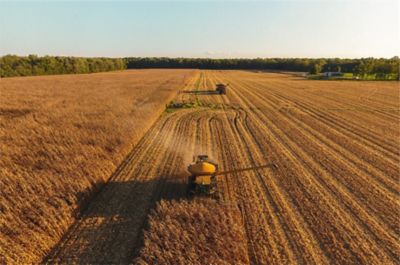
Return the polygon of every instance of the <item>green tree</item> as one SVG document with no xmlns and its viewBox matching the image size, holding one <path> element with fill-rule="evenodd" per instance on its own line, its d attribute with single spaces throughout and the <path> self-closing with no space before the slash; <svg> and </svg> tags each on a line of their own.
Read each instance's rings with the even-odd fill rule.
<svg viewBox="0 0 400 265">
<path fill-rule="evenodd" d="M 311 67 L 310 71 L 308 72 L 311 74 L 319 74 L 322 70 L 323 65 L 319 63 L 314 63 Z"/>
</svg>

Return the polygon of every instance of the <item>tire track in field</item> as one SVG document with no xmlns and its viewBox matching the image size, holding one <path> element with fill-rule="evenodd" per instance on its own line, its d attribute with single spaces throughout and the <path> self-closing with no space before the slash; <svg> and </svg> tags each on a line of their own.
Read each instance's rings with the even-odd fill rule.
<svg viewBox="0 0 400 265">
<path fill-rule="evenodd" d="M 390 162 L 393 163 L 398 164 L 399 150 L 390 142 L 391 149 L 384 149 L 380 138 L 376 138 L 376 135 L 369 134 L 364 131 L 354 132 L 359 130 L 355 125 L 351 125 L 343 123 L 343 119 L 337 118 L 328 119 L 332 115 L 321 110 L 316 111 L 312 106 L 306 105 L 299 100 L 295 99 L 291 99 L 287 97 L 282 95 L 282 93 L 277 93 L 273 91 L 268 91 L 268 94 L 257 93 L 263 99 L 268 99 L 270 100 L 274 99 L 279 102 L 280 101 L 285 102 L 291 105 L 300 107 L 301 111 L 307 114 L 319 121 L 321 125 L 328 129 L 332 129 L 338 133 L 346 137 L 353 139 L 361 140 L 364 147 L 368 147 L 368 151 L 381 151 L 380 155 L 385 159 L 390 158 Z M 247 84 L 240 84 L 252 89 L 254 92 L 258 92 L 261 90 L 256 88 L 258 86 L 252 87 Z M 365 134 L 373 138 L 365 138 Z M 280 103 L 275 103 L 277 108 Z M 307 119 L 303 119 L 303 121 L 307 122 Z M 295 116 L 298 113 L 294 112 Z"/>
<path fill-rule="evenodd" d="M 272 232 L 277 229 L 277 222 L 266 220 L 264 213 L 271 213 L 263 197 L 264 196 L 259 186 L 255 183 L 253 178 L 248 174 L 234 174 L 225 175 L 226 182 L 232 183 L 235 188 L 236 196 L 237 200 L 242 203 L 240 208 L 246 213 L 244 217 L 247 232 L 249 239 L 250 248 L 252 251 L 250 254 L 252 260 L 257 264 L 262 264 L 268 262 L 283 262 L 287 261 L 287 255 L 283 252 L 286 250 L 278 250 L 279 245 L 276 242 L 278 236 Z M 213 120 L 213 127 L 222 133 L 220 138 L 222 151 L 227 159 L 226 162 L 230 169 L 246 167 L 246 156 L 238 144 L 227 144 L 229 143 L 239 142 L 235 139 L 237 136 L 236 132 L 227 129 L 229 125 L 219 120 Z M 264 229 L 267 232 L 259 232 Z M 265 237 L 266 233 L 270 236 Z M 268 249 L 269 255 L 266 254 Z"/>
<path fill-rule="evenodd" d="M 329 152 L 334 151 L 336 152 L 333 156 L 340 160 L 342 156 L 358 168 L 351 173 L 358 175 L 358 171 L 368 174 L 372 177 L 378 177 L 377 183 L 384 185 L 387 190 L 393 192 L 393 194 L 398 194 L 399 190 L 398 183 L 386 178 L 386 175 L 378 169 L 371 168 L 371 166 L 348 151 L 348 149 L 343 148 L 320 133 L 319 133 L 317 129 L 312 128 L 305 123 L 303 123 L 298 120 L 293 118 L 285 113 L 275 113 L 292 125 L 293 130 L 297 130 L 297 128 L 300 128 L 307 132 L 303 134 L 303 139 L 309 138 L 310 135 L 319 140 L 315 142 L 319 142 L 322 143 L 326 146 L 330 148 L 326 149 L 323 149 Z M 352 169 L 352 165 L 349 165 L 347 161 L 342 161 L 341 166 L 348 166 Z M 255 94 L 254 101 L 252 102 L 257 102 L 257 98 L 261 98 L 260 95 Z M 365 180 L 374 181 L 374 179 L 370 178 Z M 364 177 L 364 173 L 358 176 L 360 177 Z M 262 101 L 268 102 L 267 98 Z M 392 172 L 393 177 L 396 174 Z M 270 111 L 274 111 L 272 108 Z M 379 185 L 375 185 L 379 188 Z M 327 133 L 325 130 L 325 134 Z M 331 161 L 327 161 L 328 163 Z"/>
<path fill-rule="evenodd" d="M 394 189 L 393 191 L 390 186 L 394 187 L 398 186 L 397 183 L 390 183 L 385 187 L 389 190 L 392 190 L 393 194 L 393 195 L 397 195 L 399 193 L 395 190 Z M 337 169 L 336 174 L 341 174 L 340 171 L 344 170 L 343 166 L 345 167 L 349 165 L 344 162 L 340 163 L 341 169 L 339 172 Z M 314 131 L 310 130 L 312 131 L 308 131 L 308 133 L 303 135 L 303 138 L 307 138 L 309 135 L 313 135 L 315 133 L 319 133 L 316 131 Z M 366 193 L 366 197 L 364 197 L 364 200 L 368 200 L 368 196 L 368 195 L 372 194 L 376 194 L 376 192 L 372 191 L 370 191 Z M 300 127 L 304 127 L 304 124 L 298 123 L 297 122 L 296 126 L 293 126 L 294 130 L 295 130 Z M 334 157 L 339 160 L 343 154 L 339 152 Z M 376 181 L 374 186 L 378 189 L 382 187 Z M 383 209 L 395 209 L 396 207 L 392 205 L 391 207 L 383 207 Z M 376 170 L 372 176 L 377 178 L 379 175 L 379 171 L 377 174 Z M 367 178 L 369 179 L 365 179 L 365 181 L 370 182 L 375 180 L 372 178 Z M 381 196 L 386 196 L 387 192 L 383 191 L 382 190 Z M 358 174 L 358 170 L 353 170 L 352 174 Z M 358 177 L 363 179 L 364 175 L 365 174 L 359 174 Z M 389 211 L 387 213 L 389 216 L 394 214 L 395 213 Z M 331 161 L 327 160 L 326 159 L 325 164 L 329 164 Z M 388 199 L 384 201 L 396 200 L 395 198 L 391 199 L 388 198 Z M 317 139 L 320 141 L 315 141 L 316 143 L 319 142 L 325 142 L 320 139 Z M 361 172 L 364 171 L 362 167 L 358 168 Z M 321 168 L 326 167 L 326 165 L 322 164 L 321 163 Z M 395 222 L 396 216 L 395 219 L 390 223 L 395 224 Z M 331 165 L 330 168 L 333 168 L 337 165 Z M 305 144 L 308 145 L 313 144 L 313 142 L 309 142 L 311 143 Z M 346 174 L 343 176 L 342 174 L 342 178 L 346 178 Z M 348 169 L 352 170 L 351 164 Z M 362 188 L 362 182 L 357 184 L 357 185 L 361 185 Z M 324 149 L 329 152 L 331 150 L 329 149 Z M 255 97 L 260 98 L 260 94 Z M 381 175 L 381 178 L 384 178 L 384 175 Z M 382 209 L 382 206 L 377 208 Z M 345 149 L 340 150 L 343 152 L 343 150 L 346 151 Z M 366 167 L 369 165 L 362 165 Z M 374 203 L 374 201 L 373 201 L 369 203 Z M 257 100 L 256 98 L 253 100 Z M 319 135 L 322 137 L 324 136 Z M 357 177 L 356 180 L 358 180 Z"/>
<path fill-rule="evenodd" d="M 241 95 L 241 98 L 245 98 L 247 96 Z M 282 140 L 278 140 L 281 142 L 285 142 L 285 141 L 281 139 Z M 267 122 L 265 120 L 264 119 L 263 123 Z M 375 250 L 375 253 L 378 253 L 376 251 L 378 250 Z M 370 242 L 374 242 L 372 241 L 370 240 Z M 366 251 L 364 255 L 367 253 Z M 273 126 L 272 123 L 271 126 Z M 295 151 L 294 151 L 295 153 L 297 152 Z M 398 246 L 396 243 L 395 246 L 397 245 Z M 394 248 L 395 250 L 397 249 L 395 248 Z M 280 134 L 282 134 L 281 132 Z M 254 107 L 254 109 L 255 109 L 255 108 Z M 283 132 L 283 134 L 284 134 L 284 133 Z M 293 151 L 292 150 L 292 152 L 293 152 Z M 323 191 L 323 190 L 322 189 L 322 191 Z M 323 196 L 322 195 L 322 197 L 323 197 Z M 362 233 L 361 232 L 361 234 L 362 234 Z M 392 253 L 393 253 L 393 252 L 392 251 Z M 353 254 L 353 256 L 354 256 L 354 255 Z M 377 256 L 376 255 L 376 257 L 377 257 Z M 378 258 L 378 260 L 379 260 L 379 259 Z"/>
<path fill-rule="evenodd" d="M 280 211 L 276 201 L 283 196 L 277 196 L 281 193 L 271 193 L 272 188 L 265 182 L 265 179 L 269 180 L 272 176 L 269 176 L 264 179 L 257 171 L 249 177 L 252 180 L 259 180 L 254 183 L 258 188 L 263 196 L 261 201 L 256 203 L 254 198 L 250 199 L 248 195 L 244 200 L 253 204 L 259 204 L 263 203 L 268 205 L 266 210 L 260 212 L 264 218 L 270 218 L 271 213 L 275 213 L 272 217 L 275 221 L 269 227 L 268 232 L 264 232 L 260 229 L 257 235 L 257 241 L 252 240 L 253 248 L 259 248 L 264 245 L 269 246 L 264 253 L 265 257 L 253 257 L 253 261 L 256 260 L 261 264 L 266 263 L 296 263 L 319 264 L 324 263 L 323 255 L 315 241 L 314 248 L 304 248 L 305 244 L 302 246 L 302 237 L 294 238 L 296 232 L 300 229 L 303 236 L 307 241 L 311 238 L 307 236 L 308 232 L 304 232 L 304 228 L 300 227 L 298 222 L 293 225 L 291 220 L 297 220 L 297 218 L 287 218 L 288 221 L 283 220 L 281 215 L 289 210 L 287 208 Z M 236 117 L 223 127 L 225 132 L 231 123 L 234 127 L 229 131 L 233 131 L 233 135 L 240 136 L 237 142 L 240 150 L 246 150 L 243 160 L 245 160 L 247 166 L 265 163 L 265 159 L 255 159 L 251 158 L 256 156 L 254 144 L 243 136 L 248 135 L 248 131 L 243 128 L 242 122 L 238 115 L 241 112 L 236 112 Z M 260 241 L 260 237 L 267 236 L 267 238 L 277 238 L 273 242 L 266 244 Z M 292 254 L 286 255 L 286 259 L 282 259 L 283 255 L 278 252 L 276 247 L 285 249 Z M 226 135 L 217 137 L 217 139 L 229 139 Z M 281 259 L 272 259 L 267 257 L 276 256 L 278 258 L 280 254 Z M 261 256 L 260 250 L 252 255 L 255 256 Z M 235 186 L 240 187 L 244 186 L 244 183 L 239 183 Z M 244 217 L 245 223 L 249 223 L 248 217 Z M 284 199 L 281 199 L 281 203 L 288 205 Z M 262 227 L 261 222 L 255 226 Z M 220 143 L 220 146 L 226 146 L 227 144 Z M 246 211 L 253 215 L 254 211 Z M 240 209 L 247 209 L 243 205 Z M 296 248 L 295 252 L 289 250 Z M 274 215 L 278 213 L 282 213 L 276 216 Z M 228 159 L 233 160 L 232 156 Z M 279 237 L 275 236 L 280 233 Z M 291 224 L 291 229 L 288 228 Z M 244 198 L 243 195 L 239 197 Z"/>
<path fill-rule="evenodd" d="M 359 132 L 363 135 L 367 133 L 374 138 L 375 134 L 370 134 L 370 130 L 364 126 L 371 123 L 377 124 L 381 126 L 383 122 L 387 122 L 387 119 L 378 119 L 374 113 L 366 113 L 352 112 L 350 117 L 347 113 L 336 113 L 326 110 L 347 110 L 358 109 L 347 106 L 350 104 L 344 106 L 340 103 L 345 99 L 343 96 L 334 101 L 328 103 L 323 101 L 323 105 L 320 104 L 324 93 L 316 95 L 305 94 L 298 90 L 290 88 L 291 83 L 285 83 L 274 81 L 264 84 L 259 81 L 250 80 L 247 84 L 251 86 L 255 90 L 261 90 L 263 88 L 264 93 L 266 88 L 269 94 L 274 94 L 289 102 L 305 104 L 313 111 L 319 110 L 316 114 L 322 113 L 321 118 L 330 117 L 346 126 L 350 123 L 350 125 L 355 123 L 356 125 L 352 130 L 356 130 L 363 129 Z M 391 121 L 385 126 L 392 126 L 395 122 Z"/>
<path fill-rule="evenodd" d="M 390 139 L 386 139 L 387 135 L 383 136 L 370 131 L 372 130 L 365 125 L 374 124 L 380 126 L 385 125 L 386 128 L 393 130 L 393 126 L 394 122 L 390 122 L 386 119 L 377 118 L 377 116 L 373 113 L 363 113 L 359 115 L 357 111 L 352 113 L 352 116 L 348 117 L 339 114 L 328 110 L 336 108 L 327 104 L 328 108 L 323 108 L 317 109 L 312 106 L 312 101 L 306 99 L 302 101 L 301 95 L 295 96 L 276 92 L 272 92 L 275 96 L 280 98 L 285 101 L 291 102 L 300 107 L 313 117 L 336 128 L 342 129 L 345 132 L 352 133 L 351 137 L 360 138 L 368 141 L 376 145 L 375 148 L 382 149 L 386 144 L 386 151 L 396 154 L 397 150 Z M 336 109 L 341 110 L 341 106 Z M 349 110 L 353 109 L 351 106 Z"/>
<path fill-rule="evenodd" d="M 389 233 L 390 229 L 386 228 L 382 228 L 382 222 L 374 220 L 375 216 L 370 213 L 366 213 L 365 209 L 360 206 L 358 200 L 354 200 L 358 202 L 353 202 L 354 198 L 353 198 L 351 193 L 347 192 L 346 190 L 340 189 L 340 184 L 337 186 L 331 184 L 329 180 L 334 180 L 331 176 L 326 177 L 327 181 L 320 177 L 318 178 L 326 189 L 330 191 L 337 196 L 339 204 L 343 199 L 345 202 L 345 204 L 349 212 L 354 220 L 358 220 L 359 224 L 375 238 L 376 242 L 385 242 L 391 247 L 387 248 L 388 253 L 390 253 L 395 257 L 394 253 L 395 253 L 397 246 L 396 239 Z M 312 174 L 318 177 L 317 168 L 313 168 Z M 375 236 L 377 231 L 377 228 L 381 238 Z M 328 176 L 324 173 L 318 173 L 322 175 Z M 366 227 L 365 223 L 369 224 Z"/>
<path fill-rule="evenodd" d="M 374 178 L 378 178 L 377 181 L 384 185 L 387 190 L 391 190 L 393 193 L 397 194 L 399 190 L 398 183 L 391 180 L 386 177 L 389 176 L 396 177 L 398 170 L 387 165 L 382 168 L 379 163 L 377 168 L 375 168 L 365 161 L 363 157 L 358 158 L 359 153 L 350 153 L 348 149 L 343 148 L 336 143 L 336 141 L 331 141 L 332 138 L 327 138 L 325 135 L 329 132 L 324 130 L 325 136 L 318 132 L 318 128 L 313 128 L 306 123 L 300 121 L 293 116 L 286 113 L 274 113 L 278 116 L 285 117 L 286 120 L 290 120 L 290 123 L 294 131 L 301 128 L 307 131 L 304 137 L 307 137 L 311 135 L 318 139 L 319 142 L 323 143 L 331 149 L 340 154 L 339 156 L 335 155 L 337 158 L 342 156 L 345 158 L 351 163 L 350 167 L 353 167 L 353 164 L 359 171 L 366 172 L 371 176 L 370 181 L 374 181 Z M 259 99 L 262 98 L 262 102 L 268 102 L 268 100 L 261 95 L 255 94 L 253 103 L 261 100 Z M 265 106 L 272 112 L 276 112 L 272 107 Z M 348 164 L 348 161 L 342 161 L 342 164 Z M 352 172 L 357 174 L 357 169 Z M 385 173 L 381 171 L 386 169 Z"/>
<path fill-rule="evenodd" d="M 295 220 L 302 218 L 295 214 L 292 207 L 288 207 L 286 196 L 277 187 L 273 180 L 277 177 L 272 172 L 278 172 L 276 167 L 272 169 L 274 170 L 267 176 L 259 174 L 259 172 L 255 170 L 254 174 L 262 185 L 264 192 L 267 196 L 269 201 L 273 202 L 273 210 L 271 210 L 279 219 L 280 224 L 282 225 L 285 236 L 292 249 L 295 249 L 294 254 L 297 255 L 296 261 L 290 263 L 311 264 L 323 264 L 327 262 L 315 239 L 305 236 L 310 233 L 302 230 L 305 228 L 300 226 Z M 251 130 L 244 121 L 247 119 L 247 114 L 245 111 L 241 111 L 243 113 L 239 117 L 241 122 L 234 122 L 235 126 L 242 137 L 243 147 L 247 149 L 248 154 L 252 154 L 249 157 L 253 166 L 257 165 L 256 161 L 265 161 L 267 160 L 260 151 L 258 140 L 257 142 L 258 137 L 253 138 L 255 132 Z M 298 231 L 302 231 L 299 233 L 304 237 L 298 237 Z M 305 240 L 308 244 L 304 244 Z"/>
<path fill-rule="evenodd" d="M 332 105 L 338 106 L 337 109 L 356 109 L 374 112 L 374 116 L 381 116 L 382 119 L 395 121 L 396 116 L 392 113 L 383 112 L 382 110 L 390 111 L 398 113 L 399 107 L 393 106 L 381 105 L 375 98 L 367 104 L 363 104 L 360 101 L 360 93 L 368 93 L 371 91 L 365 91 L 365 89 L 360 87 L 356 88 L 352 87 L 353 89 L 341 90 L 336 89 L 338 84 L 334 82 L 328 82 L 333 84 L 331 85 L 324 82 L 320 83 L 316 83 L 312 82 L 304 82 L 302 83 L 309 87 L 311 83 L 313 85 L 317 84 L 324 88 L 328 88 L 330 92 L 324 91 L 326 93 L 312 94 L 308 94 L 306 99 L 304 97 L 304 93 L 299 93 L 297 89 L 301 87 L 295 82 L 290 82 L 289 86 L 295 88 L 295 90 L 291 90 L 289 94 L 293 96 L 299 96 L 300 101 L 304 100 L 311 100 L 317 103 L 321 99 L 326 103 L 330 103 L 327 105 Z M 288 88 L 288 84 L 287 80 L 274 80 L 273 85 L 279 89 Z M 370 117 L 357 113 L 357 117 L 361 118 L 361 119 Z M 385 115 L 390 115 L 390 117 L 386 117 Z M 321 88 L 319 91 L 324 92 Z M 373 102 L 373 105 L 369 104 Z"/>
<path fill-rule="evenodd" d="M 284 156 L 277 159 L 277 161 L 282 160 L 286 157 L 293 157 L 293 150 L 291 151 L 286 151 Z M 314 230 L 315 232 L 313 233 L 317 232 L 316 235 L 317 235 L 319 239 L 324 238 L 320 235 L 318 236 L 318 232 L 320 232 L 321 228 L 321 227 L 318 229 Z M 280 140 L 277 141 L 278 145 L 281 145 L 282 141 L 284 143 L 277 135 L 273 135 Z M 291 167 L 292 166 L 284 166 L 284 167 L 287 172 Z M 305 216 L 310 215 L 310 212 L 308 211 L 306 214 L 302 213 Z M 329 248 L 324 248 L 325 252 L 328 252 Z M 245 97 L 241 95 L 240 98 L 242 98 L 244 100 Z M 305 192 L 304 195 L 308 194 L 307 193 L 306 190 L 303 191 Z M 275 150 L 280 151 L 281 147 Z M 302 199 L 306 199 L 305 198 L 298 196 Z M 273 150 L 275 149 L 268 148 L 268 149 Z M 272 138 L 273 139 L 268 139 L 271 141 L 274 139 Z M 297 205 L 298 208 L 299 207 L 301 205 Z M 357 258 L 354 254 L 353 256 Z M 309 210 L 309 209 L 306 208 L 306 210 Z M 248 107 L 245 109 L 249 109 Z M 324 227 L 322 226 L 322 228 L 326 228 Z M 248 103 L 249 102 L 245 103 L 248 104 Z M 323 198 L 323 196 L 320 197 Z M 310 199 L 309 199 L 310 201 L 312 200 Z M 330 257 L 331 259 L 333 258 L 331 257 Z M 288 150 L 290 150 L 289 148 Z M 310 204 L 309 202 L 308 204 Z M 311 224 L 313 224 L 312 222 Z M 280 169 L 280 166 L 279 167 Z"/>
</svg>

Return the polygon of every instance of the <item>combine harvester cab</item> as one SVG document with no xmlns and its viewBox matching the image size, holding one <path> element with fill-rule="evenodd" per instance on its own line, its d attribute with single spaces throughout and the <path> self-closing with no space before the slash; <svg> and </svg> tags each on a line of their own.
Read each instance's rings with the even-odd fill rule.
<svg viewBox="0 0 400 265">
<path fill-rule="evenodd" d="M 207 155 L 199 155 L 196 160 L 195 163 L 188 166 L 188 170 L 191 174 L 188 181 L 189 187 L 189 194 L 209 195 L 213 195 L 217 191 L 216 187 L 217 183 L 216 178 L 216 174 L 218 171 L 218 164 L 213 161 L 209 159 Z"/>
<path fill-rule="evenodd" d="M 241 172 L 250 171 L 267 168 L 275 169 L 277 168 L 275 164 L 268 164 L 259 166 L 255 166 L 244 168 L 225 171 L 220 171 L 217 163 L 213 161 L 206 155 L 200 155 L 194 158 L 194 163 L 188 166 L 188 170 L 191 174 L 188 178 L 189 191 L 189 195 L 201 195 L 210 196 L 218 199 L 222 197 L 221 190 L 218 189 L 217 182 L 217 176 L 225 175 L 233 173 L 237 173 Z"/>
<path fill-rule="evenodd" d="M 220 83 L 216 85 L 216 92 L 220 94 L 221 95 L 226 95 L 226 90 L 229 84 L 225 84 L 227 85 Z"/>
</svg>

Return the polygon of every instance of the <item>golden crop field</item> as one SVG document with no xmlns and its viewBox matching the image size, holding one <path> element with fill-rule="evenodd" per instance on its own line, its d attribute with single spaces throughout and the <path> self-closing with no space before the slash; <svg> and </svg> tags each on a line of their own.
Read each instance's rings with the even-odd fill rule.
<svg viewBox="0 0 400 265">
<path fill-rule="evenodd" d="M 37 261 L 41 256 L 44 263 L 85 264 L 128 264 L 140 260 L 141 264 L 152 264 L 151 249 L 161 251 L 159 246 L 180 246 L 164 258 L 172 264 L 183 264 L 181 259 L 197 264 L 209 261 L 199 259 L 198 248 L 191 250 L 187 240 L 179 237 L 185 231 L 191 231 L 203 239 L 221 235 L 221 242 L 232 237 L 225 226 L 212 215 L 202 214 L 201 221 L 206 224 L 201 234 L 188 213 L 207 213 L 207 205 L 219 212 L 213 201 L 187 203 L 187 167 L 193 155 L 206 154 L 217 160 L 223 171 L 267 164 L 274 167 L 224 175 L 217 182 L 222 196 L 218 203 L 237 210 L 238 214 L 218 212 L 219 220 L 226 218 L 237 228 L 238 240 L 246 245 L 245 249 L 240 244 L 225 251 L 236 250 L 241 263 L 260 264 L 399 264 L 399 226 L 400 114 L 398 82 L 362 81 L 326 81 L 306 80 L 295 75 L 252 71 L 221 71 L 147 70 L 71 77 L 44 77 L 5 79 L 1 84 L 8 100 L 1 102 L 2 112 L 1 135 L 6 147 L 1 161 L 2 187 L 2 231 L 1 246 L 7 261 Z M 109 177 L 107 185 L 88 200 L 73 223 L 73 212 L 82 193 L 92 189 L 93 184 Z M 196 102 L 191 108 L 168 109 L 157 119 L 167 101 L 179 90 L 186 89 L 194 93 L 178 93 L 174 99 L 178 102 Z M 229 83 L 227 95 L 213 95 L 198 93 L 203 90 L 214 89 L 217 83 Z M 152 101 L 151 107 L 140 108 L 140 103 Z M 204 245 L 204 255 L 214 245 Z M 160 200 L 174 202 L 163 202 L 152 211 Z M 229 264 L 217 260 L 215 264 Z M 171 228 L 177 231 L 174 237 Z"/>
<path fill-rule="evenodd" d="M 179 265 L 194 264 L 235 264 L 240 265 L 245 264 L 249 264 L 249 258 L 247 248 L 247 242 L 244 228 L 239 210 L 235 207 L 227 207 L 219 202 L 212 200 L 202 200 L 171 202 L 162 200 L 149 217 L 149 230 L 145 232 L 144 239 L 144 246 L 133 263 L 138 265 L 175 264 Z"/>
<path fill-rule="evenodd" d="M 26 264 L 39 262 L 58 241 L 73 222 L 79 205 L 84 205 L 90 194 L 97 191 L 122 161 L 127 154 L 164 110 L 166 104 L 194 73 L 194 70 L 140 70 L 98 74 L 12 78 L 0 79 L 0 135 L 1 139 L 0 170 L 0 233 L 0 264 Z"/>
</svg>

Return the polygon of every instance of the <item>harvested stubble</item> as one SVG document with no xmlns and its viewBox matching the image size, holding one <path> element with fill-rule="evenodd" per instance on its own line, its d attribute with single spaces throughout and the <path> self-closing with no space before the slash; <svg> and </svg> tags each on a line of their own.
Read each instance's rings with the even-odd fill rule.
<svg viewBox="0 0 400 265">
<path fill-rule="evenodd" d="M 236 208 L 222 205 L 215 201 L 211 200 L 203 201 L 161 201 L 149 217 L 149 228 L 144 235 L 144 246 L 140 252 L 139 256 L 134 263 L 142 265 L 151 264 L 249 264 L 247 248 L 247 242 L 240 212 Z"/>
</svg>

